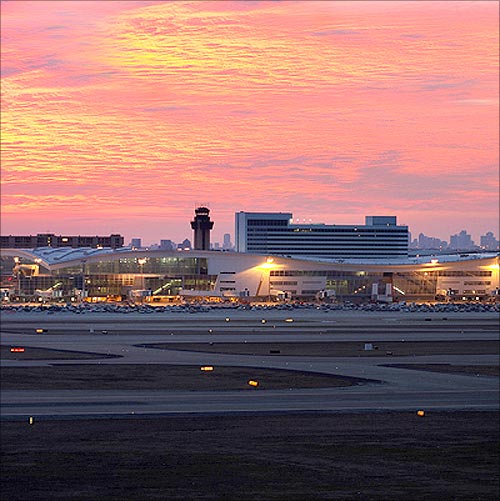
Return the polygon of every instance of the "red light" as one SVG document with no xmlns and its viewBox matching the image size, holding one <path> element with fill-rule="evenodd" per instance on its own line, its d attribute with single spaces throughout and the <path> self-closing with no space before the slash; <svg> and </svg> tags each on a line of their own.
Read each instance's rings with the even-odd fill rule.
<svg viewBox="0 0 500 501">
<path fill-rule="evenodd" d="M 25 348 L 23 347 L 11 347 L 10 350 L 10 352 L 15 353 L 21 353 L 25 352 Z"/>
</svg>

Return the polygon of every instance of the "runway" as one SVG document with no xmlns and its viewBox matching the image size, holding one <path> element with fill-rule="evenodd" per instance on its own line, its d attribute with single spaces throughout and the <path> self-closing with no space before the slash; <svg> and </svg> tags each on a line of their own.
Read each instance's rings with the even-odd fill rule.
<svg viewBox="0 0 500 501">
<path fill-rule="evenodd" d="M 65 361 L 37 360 L 2 360 L 3 367 L 50 366 L 58 364 L 143 364 L 218 365 L 275 368 L 325 373 L 369 379 L 364 385 L 338 388 L 240 391 L 215 391 L 105 390 L 2 390 L 1 418 L 95 416 L 117 416 L 175 414 L 220 414 L 224 413 L 312 411 L 327 412 L 402 410 L 448 410 L 452 409 L 499 410 L 499 377 L 439 373 L 387 367 L 388 364 L 434 363 L 468 365 L 499 365 L 498 351 L 480 355 L 428 354 L 416 357 L 359 357 L 259 356 L 156 349 L 133 346 L 138 344 L 161 343 L 223 342 L 250 343 L 292 342 L 296 343 L 354 341 L 361 343 L 394 340 L 420 341 L 498 340 L 498 316 L 489 314 L 449 315 L 444 320 L 441 314 L 375 313 L 361 315 L 330 313 L 249 312 L 233 316 L 228 323 L 223 312 L 160 318 L 143 317 L 114 318 L 110 315 L 88 314 L 81 318 L 33 313 L 12 315 L 2 319 L 2 344 L 30 346 L 117 355 L 121 358 Z M 34 326 L 46 328 L 44 335 L 34 335 Z"/>
</svg>

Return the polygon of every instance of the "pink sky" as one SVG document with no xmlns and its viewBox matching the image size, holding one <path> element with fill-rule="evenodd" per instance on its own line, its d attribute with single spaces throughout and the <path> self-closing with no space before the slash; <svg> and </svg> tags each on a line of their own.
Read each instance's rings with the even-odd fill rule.
<svg viewBox="0 0 500 501">
<path fill-rule="evenodd" d="M 126 241 L 139 236 L 146 245 L 167 238 L 177 241 L 193 237 L 189 224 L 197 204 L 208 204 L 215 223 L 213 241 L 222 241 L 223 232 L 233 235 L 235 211 L 289 211 L 302 220 L 338 224 L 361 224 L 366 215 L 397 215 L 399 224 L 408 224 L 414 238 L 422 233 L 444 239 L 466 228 L 479 244 L 479 236 L 492 230 L 498 239 L 499 111 L 499 3 L 494 1 L 300 2 L 27 1 L 17 0 L 1 2 L 2 86 L 1 158 L 2 176 L 1 234 L 27 234 L 47 231 L 70 234 L 124 234 Z"/>
</svg>

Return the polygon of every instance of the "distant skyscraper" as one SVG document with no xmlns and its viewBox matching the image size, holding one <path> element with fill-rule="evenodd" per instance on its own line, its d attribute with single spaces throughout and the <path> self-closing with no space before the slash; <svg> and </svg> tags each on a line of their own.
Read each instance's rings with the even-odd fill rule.
<svg viewBox="0 0 500 501">
<path fill-rule="evenodd" d="M 194 231 L 194 250 L 210 250 L 210 232 L 213 228 L 214 222 L 211 221 L 209 216 L 210 210 L 205 207 L 200 207 L 195 210 L 195 217 L 191 224 L 191 226 Z"/>
<path fill-rule="evenodd" d="M 192 248 L 191 242 L 189 239 L 185 239 L 185 240 L 177 245 L 177 249 L 184 250 L 191 250 Z"/>
<path fill-rule="evenodd" d="M 232 249 L 233 246 L 231 241 L 231 237 L 229 233 L 225 233 L 223 237 L 223 248 L 224 250 L 228 250 Z"/>
<path fill-rule="evenodd" d="M 497 240 L 492 232 L 487 232 L 486 234 L 480 237 L 480 247 L 485 250 L 498 250 L 500 246 L 500 242 Z"/>
<path fill-rule="evenodd" d="M 438 238 L 432 237 L 427 236 L 420 232 L 418 239 L 418 249 L 443 249 L 448 246 L 447 242 L 443 241 Z"/>
<path fill-rule="evenodd" d="M 173 241 L 166 239 L 162 240 L 160 240 L 160 243 L 159 248 L 163 250 L 175 250 L 176 246 L 176 245 Z"/>
<path fill-rule="evenodd" d="M 467 230 L 463 230 L 458 234 L 450 236 L 450 248 L 458 250 L 469 250 L 474 249 L 475 245 L 470 235 L 465 231 Z"/>
<path fill-rule="evenodd" d="M 142 242 L 141 238 L 132 238 L 130 243 L 131 247 L 137 248 L 141 248 L 142 246 Z"/>
</svg>

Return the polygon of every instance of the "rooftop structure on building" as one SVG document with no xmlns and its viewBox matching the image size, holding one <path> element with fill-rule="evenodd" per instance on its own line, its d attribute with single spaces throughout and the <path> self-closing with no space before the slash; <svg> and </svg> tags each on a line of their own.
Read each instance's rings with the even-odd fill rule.
<svg viewBox="0 0 500 501">
<path fill-rule="evenodd" d="M 244 253 L 278 255 L 293 257 L 327 259 L 356 259 L 360 260 L 373 259 L 400 259 L 408 257 L 408 227 L 397 225 L 396 216 L 366 216 L 364 225 L 293 224 L 292 213 L 284 212 L 277 213 L 237 212 L 236 217 L 235 237 L 236 241 L 236 251 Z"/>
</svg>

